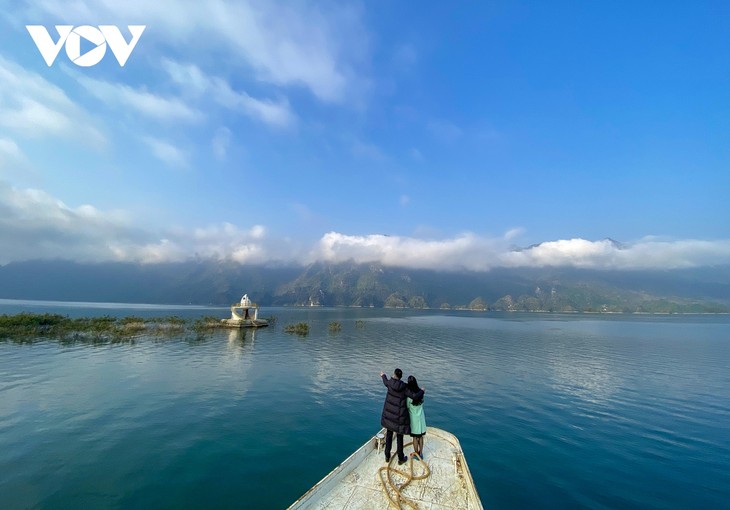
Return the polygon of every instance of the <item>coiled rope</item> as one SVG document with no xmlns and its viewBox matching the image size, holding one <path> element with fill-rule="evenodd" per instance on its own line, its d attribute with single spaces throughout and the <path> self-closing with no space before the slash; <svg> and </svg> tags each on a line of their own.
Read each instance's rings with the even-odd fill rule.
<svg viewBox="0 0 730 510">
<path fill-rule="evenodd" d="M 402 510 L 409 507 L 415 510 L 419 510 L 416 502 L 403 495 L 402 492 L 412 481 L 426 479 L 430 474 L 430 468 L 415 451 L 408 461 L 408 473 L 391 466 L 392 461 L 398 458 L 398 455 L 393 455 L 386 466 L 379 468 L 378 475 L 383 489 L 391 504 L 397 509 Z M 414 472 L 414 458 L 418 458 L 425 471 L 423 474 L 417 475 Z M 404 478 L 406 481 L 399 485 L 393 480 L 393 475 L 397 475 Z M 412 444 L 412 441 L 404 445 L 404 448 Z"/>
</svg>

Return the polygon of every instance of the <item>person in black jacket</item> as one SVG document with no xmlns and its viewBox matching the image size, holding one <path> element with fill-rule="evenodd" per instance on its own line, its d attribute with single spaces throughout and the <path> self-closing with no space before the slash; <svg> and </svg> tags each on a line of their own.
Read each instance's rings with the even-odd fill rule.
<svg viewBox="0 0 730 510">
<path fill-rule="evenodd" d="M 404 464 L 407 459 L 403 451 L 403 434 L 410 434 L 409 413 L 407 406 L 407 397 L 416 400 L 423 398 L 425 389 L 421 388 L 418 392 L 412 392 L 402 380 L 402 369 L 396 368 L 391 380 L 381 371 L 380 375 L 387 389 L 387 393 L 381 417 L 381 424 L 386 430 L 385 456 L 386 462 L 390 462 L 392 446 L 393 434 L 396 433 L 398 464 Z"/>
</svg>

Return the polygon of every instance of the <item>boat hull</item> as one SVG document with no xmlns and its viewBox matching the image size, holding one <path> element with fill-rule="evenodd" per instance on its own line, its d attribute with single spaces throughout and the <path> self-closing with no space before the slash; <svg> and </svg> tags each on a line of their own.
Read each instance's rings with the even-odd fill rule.
<svg viewBox="0 0 730 510">
<path fill-rule="evenodd" d="M 401 467 L 391 460 L 389 476 L 395 487 L 406 485 L 398 496 L 408 500 L 409 504 L 402 503 L 401 508 L 422 508 L 441 507 L 457 509 L 484 509 L 475 487 L 458 439 L 453 435 L 441 429 L 430 427 L 427 430 L 423 461 L 415 459 Z M 362 446 L 289 507 L 290 510 L 335 508 L 349 510 L 398 508 L 391 500 L 395 496 L 381 480 L 381 471 L 386 465 L 383 451 L 378 449 L 378 439 L 374 437 Z M 414 473 L 430 472 L 426 478 L 405 483 L 406 478 L 397 473 L 412 469 Z M 419 462 L 425 462 L 429 468 L 420 467 Z M 407 446 L 406 454 L 413 450 Z"/>
</svg>

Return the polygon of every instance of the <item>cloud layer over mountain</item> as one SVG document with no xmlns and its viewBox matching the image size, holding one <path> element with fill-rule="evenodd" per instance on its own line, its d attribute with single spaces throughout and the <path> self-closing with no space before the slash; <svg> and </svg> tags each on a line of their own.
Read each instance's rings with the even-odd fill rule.
<svg viewBox="0 0 730 510">
<path fill-rule="evenodd" d="M 70 207 L 42 190 L 19 189 L 0 181 L 0 237 L 4 245 L 0 259 L 2 263 L 18 260 L 59 258 L 83 261 L 132 261 L 145 263 L 179 261 L 194 257 L 228 259 L 241 263 L 260 263 L 275 261 L 294 263 L 355 261 L 360 263 L 377 262 L 387 265 L 421 269 L 486 271 L 498 267 L 525 267 L 566 266 L 597 269 L 673 269 L 730 263 L 730 240 L 678 240 L 647 238 L 623 245 L 607 239 L 596 241 L 577 239 L 547 241 L 524 249 L 516 249 L 512 244 L 513 230 L 496 239 L 467 232 L 445 240 L 376 234 L 366 235 L 351 235 L 335 232 L 325 233 L 313 247 L 300 247 L 268 235 L 264 225 L 237 225 L 227 222 L 193 228 L 171 227 L 162 231 L 154 231 L 143 227 L 124 211 L 102 211 L 90 205 Z"/>
</svg>

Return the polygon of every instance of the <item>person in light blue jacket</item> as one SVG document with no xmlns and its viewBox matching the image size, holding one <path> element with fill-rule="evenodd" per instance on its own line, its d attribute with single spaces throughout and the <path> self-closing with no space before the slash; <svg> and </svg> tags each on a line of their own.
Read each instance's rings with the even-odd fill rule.
<svg viewBox="0 0 730 510">
<path fill-rule="evenodd" d="M 418 458 L 423 459 L 423 451 L 424 437 L 426 433 L 426 426 L 425 415 L 423 407 L 423 393 L 420 393 L 422 397 L 414 399 L 407 397 L 407 404 L 410 420 L 410 434 L 412 438 L 414 451 Z M 423 388 L 419 388 L 416 378 L 411 374 L 408 378 L 407 386 L 410 391 L 414 393 L 420 392 Z"/>
</svg>

